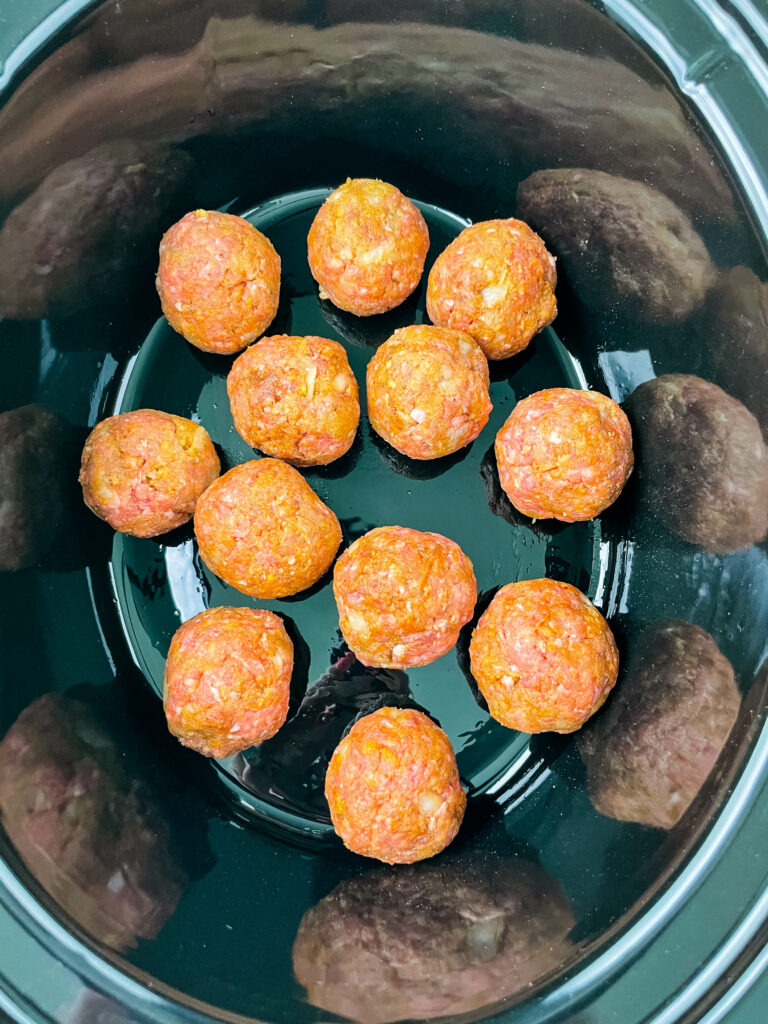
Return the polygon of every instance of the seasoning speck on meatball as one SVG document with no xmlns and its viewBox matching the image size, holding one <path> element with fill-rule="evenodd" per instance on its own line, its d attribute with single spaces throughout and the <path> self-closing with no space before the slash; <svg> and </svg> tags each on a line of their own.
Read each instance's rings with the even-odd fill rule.
<svg viewBox="0 0 768 1024">
<path fill-rule="evenodd" d="M 360 412 L 357 382 L 351 370 L 344 348 L 338 342 L 320 337 L 273 336 L 262 340 L 248 349 L 235 360 L 227 380 L 227 389 L 235 427 L 246 442 L 253 447 L 298 466 L 325 465 L 344 455 L 352 445 L 358 425 Z"/>
<path fill-rule="evenodd" d="M 402 454 L 415 459 L 434 459 L 451 454 L 473 441 L 487 423 L 492 406 L 489 395 L 489 368 L 484 354 L 472 337 L 462 332 L 428 325 L 415 325 L 399 329 L 377 350 L 367 367 L 367 398 L 369 419 L 374 430 Z"/>
<path fill-rule="evenodd" d="M 326 199 L 312 223 L 308 237 L 308 254 L 310 269 L 319 286 L 321 299 L 328 299 L 341 309 L 362 317 L 382 313 L 401 304 L 419 285 L 429 245 L 429 235 L 425 221 L 416 206 L 392 185 L 373 179 L 349 179 Z"/>
<path fill-rule="evenodd" d="M 227 757 L 267 740 L 277 732 L 287 717 L 293 660 L 293 645 L 280 618 L 270 611 L 248 608 L 220 607 L 207 610 L 186 621 L 173 635 L 165 667 L 163 700 L 169 730 L 183 744 L 208 757 Z"/>
<path fill-rule="evenodd" d="M 358 720 L 335 750 L 326 775 L 325 791 L 335 831 L 352 852 L 390 863 L 412 863 L 435 855 L 448 846 L 458 832 L 466 806 L 466 796 L 461 786 L 455 756 L 447 735 L 424 714 L 414 709 L 384 707 Z"/>
<path fill-rule="evenodd" d="M 353 543 L 340 557 L 335 568 L 333 584 L 342 633 L 347 644 L 363 664 L 378 667 L 403 668 L 428 664 L 449 651 L 457 641 L 460 630 L 472 617 L 476 600 L 476 584 L 472 563 L 455 542 L 441 535 L 397 526 L 388 526 L 371 530 Z"/>
<path fill-rule="evenodd" d="M 501 485 L 518 511 L 535 519 L 553 518 L 567 522 L 590 520 L 614 502 L 621 492 L 632 470 L 634 461 L 630 426 L 626 415 L 614 401 L 600 393 L 566 388 L 551 388 L 533 394 L 518 403 L 497 435 L 495 449 Z"/>
<path fill-rule="evenodd" d="M 87 439 L 83 450 L 79 477 L 86 503 L 96 515 L 105 520 L 116 530 L 139 537 L 153 537 L 169 531 L 187 522 L 192 518 L 198 499 L 220 472 L 220 463 L 211 439 L 203 427 L 185 418 L 156 410 L 144 409 L 116 415 L 98 423 Z"/>
<path fill-rule="evenodd" d="M 432 322 L 440 326 L 467 332 L 474 337 L 489 359 L 504 359 L 523 350 L 535 335 L 553 321 L 558 311 L 554 291 L 556 283 L 555 261 L 538 235 L 522 221 L 511 219 L 496 219 L 475 224 L 463 230 L 438 257 L 429 275 L 427 291 L 427 309 Z"/>
<path fill-rule="evenodd" d="M 156 283 L 164 314 L 173 328 L 192 344 L 202 350 L 222 354 L 230 354 L 242 350 L 263 333 L 275 317 L 278 307 L 281 269 L 280 258 L 267 238 L 243 218 L 218 211 L 197 210 L 187 214 L 167 231 L 160 243 L 160 257 Z"/>
<path fill-rule="evenodd" d="M 201 557 L 208 567 L 226 583 L 251 596 L 267 599 L 285 597 L 310 587 L 328 570 L 343 538 L 337 516 L 321 500 L 296 470 L 284 462 L 267 458 L 244 463 L 231 469 L 211 485 L 199 501 L 195 515 L 195 531 Z"/>
<path fill-rule="evenodd" d="M 569 584 L 548 579 L 520 581 L 502 587 L 480 619 L 470 642 L 471 672 L 488 704 L 491 716 L 505 726 L 527 733 L 550 731 L 568 733 L 577 730 L 603 703 L 616 681 L 618 670 L 618 653 L 612 633 L 604 618 L 584 594 Z"/>
</svg>

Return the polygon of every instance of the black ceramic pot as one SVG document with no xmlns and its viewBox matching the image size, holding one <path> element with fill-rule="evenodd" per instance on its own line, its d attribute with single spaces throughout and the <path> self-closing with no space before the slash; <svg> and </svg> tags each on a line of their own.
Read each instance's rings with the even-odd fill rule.
<svg viewBox="0 0 768 1024">
<path fill-rule="evenodd" d="M 18 1022 L 283 1022 L 493 1019 L 518 1024 L 676 1024 L 721 1021 L 763 968 L 766 913 L 768 559 L 765 550 L 768 413 L 768 174 L 766 21 L 748 0 L 551 0 L 398 0 L 384 8 L 363 0 L 69 0 L 53 10 L 0 0 L 0 21 L 10 24 L 0 85 L 0 633 L 0 1010 Z M 89 428 L 108 414 L 148 406 L 200 419 L 229 467 L 254 456 L 233 428 L 224 383 L 232 358 L 201 355 L 162 320 L 153 281 L 159 236 L 183 211 L 202 206 L 244 214 L 271 238 L 283 261 L 283 295 L 274 331 L 326 335 L 342 341 L 361 385 L 370 354 L 396 327 L 425 320 L 424 287 L 395 312 L 363 322 L 319 300 L 306 263 L 306 230 L 327 192 L 349 175 L 389 179 L 419 203 L 431 231 L 429 262 L 470 220 L 523 215 L 558 257 L 558 318 L 522 355 L 492 365 L 492 419 L 482 435 L 461 454 L 426 465 L 403 458 L 373 436 L 365 418 L 349 455 L 306 478 L 341 518 L 346 544 L 373 526 L 396 523 L 451 535 L 474 560 L 482 602 L 508 581 L 549 575 L 581 586 L 608 617 L 620 644 L 621 679 L 603 711 L 576 737 L 518 735 L 491 721 L 468 682 L 467 636 L 437 663 L 407 672 L 365 670 L 342 644 L 328 577 L 292 600 L 254 602 L 216 580 L 200 561 L 190 526 L 152 541 L 114 534 L 84 508 L 77 483 L 79 452 Z M 417 701 L 450 735 L 470 801 L 464 827 L 448 853 L 418 866 L 391 869 L 349 855 L 333 835 L 321 787 L 329 755 L 348 723 L 374 700 Z M 166 731 L 160 696 L 165 653 L 176 626 L 207 605 L 268 606 L 284 617 L 297 651 L 289 722 L 274 739 L 237 757 L 213 763 L 182 749 Z M 499 486 L 492 438 L 521 396 L 554 385 L 597 388 L 625 405 L 634 429 L 638 469 L 620 500 L 599 519 L 581 524 L 534 523 L 515 513 Z"/>
</svg>

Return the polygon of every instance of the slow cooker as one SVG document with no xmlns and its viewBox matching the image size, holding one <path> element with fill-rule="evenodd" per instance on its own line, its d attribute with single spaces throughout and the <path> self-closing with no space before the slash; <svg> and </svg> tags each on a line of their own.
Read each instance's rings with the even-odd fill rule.
<svg viewBox="0 0 768 1024">
<path fill-rule="evenodd" d="M 391 0 L 79 0 L 3 3 L 0 120 L 0 352 L 0 631 L 0 1013 L 17 1022 L 288 1022 L 421 1020 L 651 1024 L 760 1020 L 766 920 L 768 561 L 761 531 L 740 531 L 731 515 L 736 463 L 749 472 L 735 419 L 768 436 L 768 135 L 768 12 L 750 0 Z M 115 534 L 84 507 L 77 479 L 81 446 L 97 420 L 132 408 L 162 408 L 204 423 L 228 467 L 254 455 L 233 429 L 224 386 L 231 359 L 192 351 L 162 318 L 154 284 L 159 236 L 184 212 L 199 207 L 243 214 L 272 240 L 284 264 L 278 331 L 341 340 L 360 381 L 371 353 L 399 326 L 425 320 L 424 286 L 393 312 L 361 321 L 319 300 L 306 263 L 306 231 L 323 198 L 349 176 L 391 180 L 419 205 L 431 231 L 429 262 L 470 222 L 516 215 L 521 182 L 550 169 L 615 188 L 582 238 L 555 204 L 537 226 L 558 258 L 558 319 L 521 355 L 492 365 L 493 421 L 470 448 L 433 464 L 413 464 L 377 440 L 366 423 L 347 457 L 306 477 L 340 517 L 347 542 L 374 526 L 394 522 L 457 536 L 473 559 L 483 594 L 510 580 L 552 576 L 584 589 L 612 624 L 623 668 L 615 693 L 582 736 L 521 735 L 491 722 L 468 677 L 467 637 L 435 664 L 408 673 L 364 668 L 342 644 L 327 578 L 302 596 L 271 603 L 284 618 L 297 650 L 289 720 L 274 741 L 215 763 L 182 749 L 166 731 L 160 698 L 164 658 L 176 626 L 210 604 L 253 603 L 212 576 L 199 559 L 191 526 L 149 541 Z M 708 380 L 729 398 L 692 418 L 679 407 L 662 456 L 676 497 L 646 486 L 662 454 L 637 425 L 637 471 L 618 502 L 594 522 L 569 524 L 525 520 L 504 499 L 493 459 L 493 435 L 520 398 L 548 385 L 598 389 L 629 408 L 638 386 L 670 374 Z M 458 839 L 445 854 L 419 865 L 392 868 L 352 856 L 333 835 L 321 787 L 329 756 L 346 727 L 372 701 L 414 699 L 438 718 L 454 744 L 470 807 Z M 662 201 L 678 208 L 712 260 L 705 288 L 684 303 L 686 245 L 655 212 Z M 623 201 L 627 182 L 641 182 L 651 197 L 642 211 Z"/>
</svg>

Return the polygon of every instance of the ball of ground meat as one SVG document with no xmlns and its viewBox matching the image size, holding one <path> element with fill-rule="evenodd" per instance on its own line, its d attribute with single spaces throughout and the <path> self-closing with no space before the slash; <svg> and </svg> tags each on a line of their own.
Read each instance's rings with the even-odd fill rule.
<svg viewBox="0 0 768 1024">
<path fill-rule="evenodd" d="M 349 179 L 326 199 L 312 223 L 308 237 L 308 255 L 310 269 L 319 286 L 321 299 L 328 299 L 340 309 L 361 316 L 383 313 L 401 304 L 419 285 L 429 245 L 428 229 L 420 211 L 394 186 L 375 179 Z"/>
<path fill-rule="evenodd" d="M 329 569 L 343 537 L 337 516 L 320 499 L 299 473 L 285 462 L 267 458 L 244 463 L 228 471 L 210 486 L 198 503 L 195 515 L 195 531 L 201 557 L 208 567 L 226 583 L 251 596 L 265 599 L 286 597 L 310 587 Z"/>
<path fill-rule="evenodd" d="M 298 337 L 280 335 L 263 339 L 240 355 L 235 361 L 227 379 L 227 389 L 235 427 L 246 442 L 253 447 L 298 466 L 325 465 L 344 455 L 352 445 L 358 425 L 360 412 L 357 382 L 350 368 L 345 350 L 338 342 L 316 336 Z"/>
<path fill-rule="evenodd" d="M 577 730 L 602 705 L 616 681 L 618 669 L 618 653 L 613 635 L 604 618 L 584 594 L 570 584 L 549 579 L 537 579 L 508 584 L 500 589 L 479 621 L 470 641 L 470 670 L 488 704 L 491 716 L 505 726 L 527 733 L 551 731 L 567 733 Z"/>
<path fill-rule="evenodd" d="M 735 724 L 741 704 L 732 666 L 720 652 L 709 632 L 680 620 L 650 626 L 631 650 L 627 670 L 608 708 L 580 735 L 577 746 L 587 769 L 588 796 L 599 813 L 614 818 L 670 830 L 681 819 L 708 778 Z"/>
<path fill-rule="evenodd" d="M 449 651 L 457 641 L 460 630 L 472 617 L 477 594 L 472 563 L 455 542 L 441 535 L 397 526 L 388 526 L 371 530 L 353 543 L 340 557 L 334 571 L 333 588 L 339 614 L 341 631 L 347 644 L 363 664 L 378 667 L 403 668 L 428 664 Z"/>
<path fill-rule="evenodd" d="M 489 371 L 486 358 L 472 337 L 462 332 L 426 325 L 415 325 L 399 329 L 377 350 L 367 367 L 367 399 L 369 420 L 374 430 L 398 451 L 411 458 L 423 460 L 438 458 L 453 453 L 473 441 L 487 423 L 492 406 L 489 395 Z"/>
<path fill-rule="evenodd" d="M 49 693 L 32 702 L 20 715 L 0 743 L 0 810 L 3 826 L 14 847 L 40 885 L 88 933 L 111 948 L 124 949 L 137 946 L 140 940 L 153 940 L 174 911 L 188 879 L 176 858 L 166 809 L 157 802 L 157 794 L 136 771 L 137 761 L 126 758 L 125 744 L 117 740 L 100 713 L 78 699 L 59 693 Z"/>
<path fill-rule="evenodd" d="M 210 437 L 202 426 L 182 417 L 154 410 L 144 409 L 116 415 L 98 423 L 87 439 L 83 450 L 79 477 L 85 502 L 92 511 L 116 530 L 139 537 L 154 537 L 184 524 L 192 518 L 198 498 L 220 472 L 220 462 Z"/>
<path fill-rule="evenodd" d="M 501 485 L 517 511 L 536 519 L 552 518 L 567 522 L 585 521 L 594 518 L 617 499 L 631 473 L 634 462 L 630 424 L 625 414 L 615 402 L 601 393 L 567 388 L 551 388 L 532 394 L 517 404 L 496 437 L 495 450 Z"/>
<path fill-rule="evenodd" d="M 60 417 L 40 405 L 30 404 L 0 413 L 0 571 L 16 571 L 31 565 L 40 559 L 64 533 L 70 502 L 70 488 L 75 489 L 70 458 L 78 456 L 69 448 L 77 446 L 71 427 Z"/>
<path fill-rule="evenodd" d="M 281 264 L 280 258 L 267 238 L 243 218 L 217 211 L 197 210 L 187 214 L 166 232 L 160 243 L 160 257 L 156 283 L 164 314 L 173 328 L 192 344 L 202 350 L 222 354 L 229 354 L 239 351 L 263 334 L 278 312 Z"/>
<path fill-rule="evenodd" d="M 330 1013 L 365 1024 L 382 1024 L 402 1020 L 424 1020 L 476 1012 L 524 990 L 563 963 L 574 950 L 567 937 L 574 925 L 574 915 L 559 885 L 539 865 L 518 859 L 483 856 L 463 850 L 456 857 L 449 851 L 438 859 L 410 867 L 378 868 L 344 881 L 303 916 L 293 945 L 293 967 L 297 979 L 306 989 L 309 1003 Z"/>
<path fill-rule="evenodd" d="M 537 171 L 519 185 L 517 212 L 542 233 L 560 261 L 564 273 L 581 300 L 602 312 L 620 311 L 625 317 L 663 325 L 682 320 L 701 304 L 714 277 L 714 268 L 705 245 L 688 218 L 668 197 L 644 183 L 594 170 L 578 168 L 562 168 Z"/>
<path fill-rule="evenodd" d="M 626 403 L 638 449 L 640 500 L 679 536 L 716 554 L 729 551 L 761 541 L 768 528 L 768 454 L 758 423 L 746 407 L 715 385 L 696 376 L 671 373 L 640 384 Z"/>
<path fill-rule="evenodd" d="M 554 291 L 556 283 L 555 261 L 540 238 L 524 222 L 514 219 L 498 219 L 475 224 L 463 230 L 437 259 L 429 275 L 427 293 L 427 310 L 432 321 L 439 326 L 467 332 L 474 337 L 489 359 L 503 359 L 522 351 L 536 334 L 552 322 L 558 312 Z"/>
<path fill-rule="evenodd" d="M 293 661 L 293 645 L 280 618 L 271 612 L 249 608 L 219 607 L 204 611 L 185 622 L 174 634 L 167 657 L 164 676 L 163 699 L 169 730 L 186 746 L 208 757 L 228 757 L 274 736 L 287 717 Z"/>
<path fill-rule="evenodd" d="M 414 709 L 384 707 L 358 720 L 335 750 L 326 773 L 325 793 L 335 831 L 352 852 L 389 863 L 410 863 L 433 856 L 445 848 L 457 834 L 466 808 L 466 796 L 461 785 L 454 753 L 447 735 L 423 713 Z"/>
</svg>

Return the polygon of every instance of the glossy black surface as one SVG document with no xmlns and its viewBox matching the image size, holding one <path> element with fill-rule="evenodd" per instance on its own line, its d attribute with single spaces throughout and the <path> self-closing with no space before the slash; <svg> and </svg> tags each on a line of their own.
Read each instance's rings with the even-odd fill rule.
<svg viewBox="0 0 768 1024">
<path fill-rule="evenodd" d="M 515 1005 L 515 1021 L 649 1019 L 711 955 L 702 944 L 736 926 L 759 885 L 748 847 L 739 862 L 736 816 L 758 785 L 768 607 L 765 546 L 714 554 L 679 539 L 660 517 L 640 510 L 635 483 L 596 524 L 568 527 L 522 521 L 500 494 L 489 448 L 515 399 L 546 384 L 590 384 L 623 401 L 641 381 L 669 372 L 695 373 L 720 385 L 765 421 L 760 382 L 768 370 L 762 243 L 712 149 L 647 58 L 613 24 L 586 4 L 473 3 L 366 12 L 364 4 L 253 4 L 126 1 L 102 5 L 72 33 L 53 41 L 36 71 L 0 111 L 1 203 L 7 214 L 62 164 L 68 201 L 45 220 L 31 274 L 56 274 L 55 244 L 130 245 L 111 224 L 125 190 L 94 190 L 89 183 L 137 171 L 94 172 L 92 147 L 125 136 L 180 148 L 194 161 L 195 178 L 185 178 L 187 204 L 244 211 L 273 239 L 284 260 L 286 284 L 275 329 L 326 334 L 344 341 L 359 380 L 371 351 L 397 326 L 423 318 L 421 295 L 379 321 L 361 323 L 317 302 L 300 244 L 322 190 L 353 174 L 383 176 L 423 203 L 437 251 L 468 219 L 513 214 L 518 183 L 535 169 L 577 165 L 635 178 L 662 190 L 690 216 L 718 271 L 707 299 L 682 321 L 651 327 L 625 315 L 619 294 L 596 303 L 573 287 L 566 253 L 561 254 L 558 321 L 523 356 L 493 367 L 494 420 L 466 454 L 439 466 L 415 467 L 372 439 L 367 425 L 344 463 L 307 476 L 342 518 L 348 537 L 393 520 L 454 535 L 474 560 L 481 590 L 543 572 L 584 586 L 609 616 L 625 660 L 643 626 L 672 618 L 702 626 L 731 664 L 743 699 L 737 724 L 712 774 L 695 780 L 698 796 L 672 831 L 613 820 L 594 811 L 573 737 L 518 737 L 488 723 L 464 678 L 463 649 L 413 673 L 363 673 L 339 643 L 327 582 L 299 600 L 273 603 L 303 640 L 292 721 L 268 748 L 214 768 L 165 735 L 157 692 L 166 646 L 177 623 L 208 603 L 251 603 L 212 578 L 198 563 L 189 528 L 157 542 L 117 537 L 79 505 L 76 452 L 92 423 L 114 411 L 148 405 L 200 416 L 230 465 L 252 454 L 233 431 L 223 384 L 230 360 L 200 355 L 162 323 L 151 277 L 123 279 L 66 319 L 1 321 L 0 413 L 0 473 L 7 480 L 1 551 L 24 549 L 27 566 L 0 577 L 2 759 L 31 766 L 28 805 L 10 767 L 1 781 L 4 904 L 23 899 L 13 873 L 81 945 L 66 947 L 51 920 L 42 939 L 29 904 L 14 949 L 33 937 L 59 951 L 49 976 L 67 997 L 34 996 L 50 1018 L 86 1021 L 105 1008 L 95 996 L 73 997 L 69 968 L 111 992 L 116 1021 L 182 1019 L 163 996 L 264 1021 L 324 1020 L 294 975 L 295 937 L 347 893 L 355 911 L 341 930 L 381 926 L 385 956 L 396 953 L 391 920 L 423 986 L 409 987 L 397 971 L 373 1002 L 379 1011 L 491 1014 L 502 999 Z M 405 876 L 356 859 L 330 842 L 319 788 L 324 760 L 343 726 L 371 694 L 407 691 L 440 719 L 457 745 L 462 773 L 474 791 L 466 824 L 451 854 Z M 110 867 L 109 841 L 126 827 L 114 810 L 131 777 L 146 779 L 141 816 L 155 836 L 172 835 L 164 861 L 180 894 L 157 910 L 158 934 L 118 941 L 92 925 L 99 894 L 84 889 L 82 865 L 94 856 Z M 96 706 L 108 739 L 65 749 L 39 739 L 38 699 L 53 691 Z M 721 884 L 703 902 L 684 898 L 706 852 L 722 850 L 721 829 L 734 840 L 730 859 L 708 853 Z M 104 827 L 83 830 L 81 775 L 90 762 L 106 781 L 90 794 Z M 311 990 L 332 1015 L 352 1006 L 376 974 L 343 976 L 344 1004 Z M 39 865 L 57 842 L 78 851 L 62 888 Z M 516 923 L 510 926 L 476 879 L 501 878 Z M 466 970 L 489 983 L 469 1007 L 451 987 Z M 64 419 L 56 459 L 32 457 L 53 433 L 48 412 Z M 1 973 L 29 997 L 24 962 L 5 959 Z M 435 961 L 421 961 L 407 941 L 427 928 Z M 153 990 L 135 988 L 88 953 L 90 948 Z M 658 948 L 652 936 L 676 898 L 678 913 Z M 84 251 L 80 289 L 87 298 L 91 265 Z M 50 185 L 25 208 L 40 217 Z M 389 916 L 389 891 L 402 905 L 402 918 Z M 470 928 L 455 925 L 465 897 Z M 694 741 L 676 721 L 677 744 Z M 509 944 L 512 926 L 531 942 Z M 48 410 L 12 414 L 32 402 Z M 699 45 L 693 20 L 685 45 Z"/>
<path fill-rule="evenodd" d="M 300 650 L 293 688 L 297 702 L 306 694 L 295 723 L 260 748 L 215 765 L 235 787 L 233 796 L 252 805 L 255 814 L 318 838 L 332 833 L 322 789 L 327 762 L 350 717 L 334 696 L 340 681 L 358 682 L 340 701 L 358 708 L 383 690 L 408 695 L 431 711 L 447 732 L 456 750 L 461 777 L 472 794 L 516 784 L 515 762 L 525 763 L 528 739 L 495 723 L 477 705 L 453 651 L 427 666 L 404 673 L 367 673 L 351 658 L 339 631 L 330 573 L 306 592 L 281 601 L 254 601 L 223 583 L 202 564 L 190 526 L 154 543 L 116 535 L 107 571 L 132 656 L 158 695 L 162 693 L 164 656 L 177 625 L 210 605 L 239 604 L 269 608 L 285 616 Z M 494 409 L 486 429 L 473 444 L 451 457 L 424 464 L 405 458 L 374 435 L 365 417 L 350 453 L 333 464 L 303 474 L 340 518 L 346 545 L 376 526 L 397 524 L 442 533 L 457 541 L 473 562 L 481 596 L 512 580 L 552 575 L 569 581 L 594 594 L 600 586 L 608 594 L 616 573 L 616 540 L 601 539 L 601 523 L 541 524 L 505 512 L 495 495 L 500 491 L 492 450 L 493 439 L 517 399 L 545 386 L 580 386 L 580 371 L 552 330 L 548 330 L 520 357 L 494 367 L 491 393 Z M 365 403 L 365 367 L 377 344 L 398 326 L 425 321 L 425 280 L 412 300 L 386 316 L 386 323 L 331 314 L 319 297 L 307 263 L 305 237 L 327 189 L 285 195 L 244 214 L 273 242 L 282 260 L 282 302 L 276 318 L 280 329 L 298 334 L 327 334 L 344 342 Z M 226 376 L 233 359 L 202 356 L 160 319 L 136 356 L 112 381 L 108 407 L 116 413 L 136 408 L 163 408 L 201 421 L 217 445 L 226 468 L 258 456 L 235 432 L 226 391 Z M 459 217 L 421 203 L 432 239 L 426 267 L 466 224 Z M 323 700 L 313 691 L 325 682 Z"/>
</svg>

